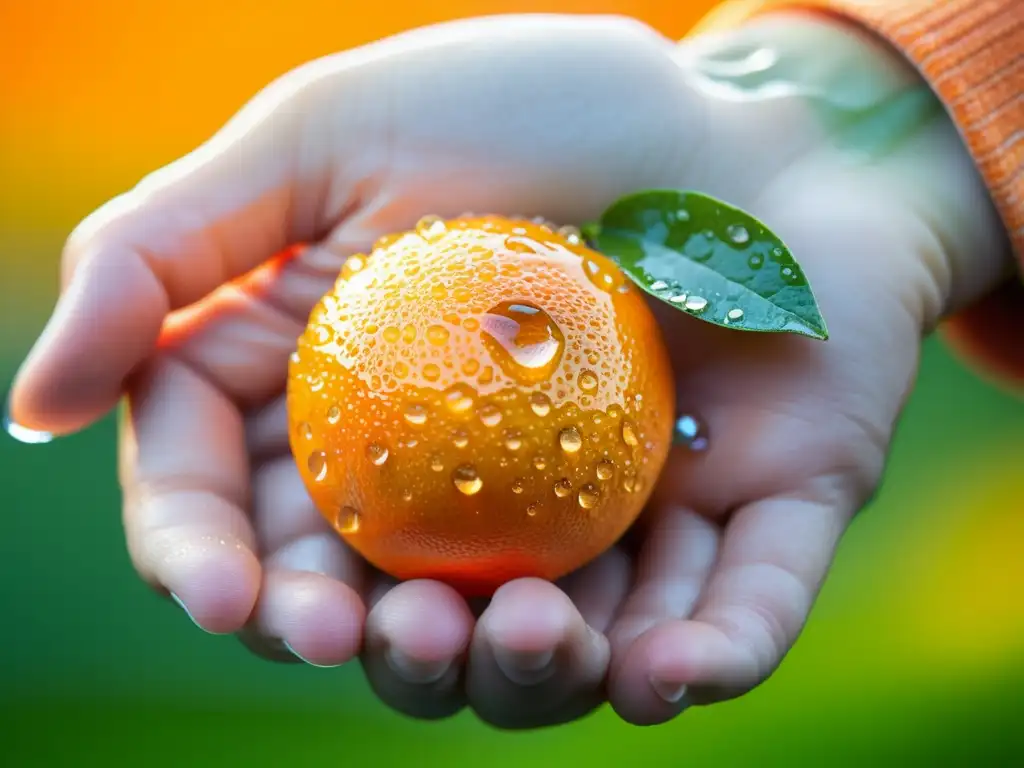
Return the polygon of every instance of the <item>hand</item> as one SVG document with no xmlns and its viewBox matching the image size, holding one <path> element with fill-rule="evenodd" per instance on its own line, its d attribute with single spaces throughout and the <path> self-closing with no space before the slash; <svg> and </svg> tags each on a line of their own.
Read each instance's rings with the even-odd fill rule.
<svg viewBox="0 0 1024 768">
<path fill-rule="evenodd" d="M 1004 246 L 994 214 L 949 122 L 928 105 L 900 138 L 872 145 L 856 127 L 885 113 L 878 104 L 914 82 L 912 73 L 877 44 L 844 28 L 800 16 L 770 16 L 729 35 L 698 38 L 678 47 L 635 22 L 612 18 L 529 16 L 467 21 L 413 32 L 301 67 L 267 89 L 208 143 L 99 209 L 75 230 L 64 252 L 63 293 L 50 323 L 19 375 L 10 404 L 16 422 L 63 435 L 88 425 L 128 395 L 120 442 L 126 536 L 137 571 L 211 633 L 238 633 L 252 650 L 269 658 L 334 666 L 360 654 L 372 687 L 392 707 L 420 717 L 443 717 L 469 704 L 486 721 L 505 727 L 530 727 L 576 719 L 608 699 L 622 717 L 637 724 L 665 721 L 686 707 L 738 695 L 766 679 L 798 636 L 845 527 L 877 486 L 894 423 L 913 382 L 920 336 L 946 312 L 980 295 L 999 277 Z M 698 188 L 746 208 L 771 224 L 802 261 L 832 332 L 830 341 L 734 334 L 658 308 L 674 356 L 680 404 L 708 425 L 709 450 L 676 449 L 649 508 L 627 540 L 558 585 L 527 578 L 502 587 L 480 614 L 443 583 L 394 583 L 362 562 L 315 513 L 288 452 L 283 395 L 286 360 L 312 306 L 331 284 L 344 258 L 429 212 L 449 217 L 467 210 L 541 215 L 564 224 L 588 220 L 625 192 L 654 187 Z M 868 66 L 858 107 L 828 101 Z M 314 244 L 293 260 L 272 258 L 299 241 Z M 796 91 L 753 87 L 786 77 Z M 758 64 L 759 48 L 782 57 L 773 65 Z"/>
</svg>

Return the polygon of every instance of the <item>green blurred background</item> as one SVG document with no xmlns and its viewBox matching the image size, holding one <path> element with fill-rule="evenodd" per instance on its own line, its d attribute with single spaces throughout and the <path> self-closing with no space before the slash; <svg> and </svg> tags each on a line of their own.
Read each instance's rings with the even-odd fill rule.
<svg viewBox="0 0 1024 768">
<path fill-rule="evenodd" d="M 869 759 L 895 765 L 1024 765 L 1024 478 L 1024 406 L 975 379 L 935 343 L 928 343 L 920 383 L 900 431 L 882 495 L 853 525 L 806 633 L 777 674 L 763 687 L 739 701 L 691 713 L 660 729 L 632 729 L 606 711 L 573 725 L 524 734 L 496 733 L 467 714 L 443 723 L 420 724 L 389 712 L 372 697 L 357 667 L 332 670 L 270 664 L 250 657 L 233 638 L 207 636 L 136 580 L 123 547 L 111 419 L 80 435 L 46 446 L 25 446 L 0 438 L 3 526 L 0 545 L 0 763 L 13 766 L 110 765 L 214 765 L 238 759 L 252 765 L 489 765 L 557 764 L 732 766 L 865 765 Z M 56 0 L 34 4 L 0 0 L 0 383 L 8 382 L 54 305 L 60 247 L 71 227 L 94 207 L 201 141 L 265 82 L 306 59 L 421 24 L 464 15 L 513 11 L 621 12 L 642 18 L 670 35 L 680 35 L 714 3 L 646 0 L 559 1 L 396 0 L 376 14 L 328 0 L 179 0 L 175 4 L 124 0 Z"/>
</svg>

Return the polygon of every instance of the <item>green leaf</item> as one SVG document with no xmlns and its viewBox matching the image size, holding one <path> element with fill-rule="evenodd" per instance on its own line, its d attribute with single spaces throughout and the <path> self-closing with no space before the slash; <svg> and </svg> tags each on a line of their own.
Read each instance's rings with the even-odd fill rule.
<svg viewBox="0 0 1024 768">
<path fill-rule="evenodd" d="M 784 243 L 763 224 L 742 210 L 707 195 L 692 191 L 652 190 L 625 196 L 612 205 L 597 222 L 586 224 L 581 230 L 588 241 L 598 250 L 617 263 L 627 276 L 643 290 L 685 313 L 714 324 L 738 330 L 798 334 L 824 340 L 829 335 L 806 276 Z"/>
</svg>

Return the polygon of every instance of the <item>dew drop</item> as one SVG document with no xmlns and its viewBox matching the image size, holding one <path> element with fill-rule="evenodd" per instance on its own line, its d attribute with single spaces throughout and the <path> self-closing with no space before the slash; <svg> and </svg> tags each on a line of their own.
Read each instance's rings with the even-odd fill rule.
<svg viewBox="0 0 1024 768">
<path fill-rule="evenodd" d="M 489 404 L 484 406 L 478 411 L 478 415 L 481 421 L 485 426 L 494 427 L 498 425 L 502 419 L 502 414 L 500 409 L 496 405 Z"/>
<path fill-rule="evenodd" d="M 727 318 L 730 320 L 737 320 L 741 319 L 744 315 L 744 311 L 739 308 L 732 308 L 727 314 Z"/>
<path fill-rule="evenodd" d="M 337 424 L 341 416 L 341 408 L 336 404 L 332 404 L 327 411 L 327 422 L 332 425 Z"/>
<path fill-rule="evenodd" d="M 470 496 L 474 495 L 481 490 L 483 483 L 477 472 L 476 468 L 470 464 L 464 464 L 457 467 L 452 474 L 453 483 L 458 490 L 465 495 Z"/>
<path fill-rule="evenodd" d="M 540 504 L 536 502 L 532 502 L 527 506 L 526 510 L 526 514 L 530 517 L 535 517 L 538 513 L 540 509 Z"/>
<path fill-rule="evenodd" d="M 669 297 L 669 302 L 676 304 L 685 304 L 689 296 L 685 293 L 681 294 L 676 295 Z"/>
<path fill-rule="evenodd" d="M 468 446 L 469 440 L 468 433 L 462 430 L 458 430 L 453 433 L 453 444 L 458 448 L 464 448 Z"/>
<path fill-rule="evenodd" d="M 436 472 L 441 472 L 444 468 L 444 464 L 443 460 L 440 455 L 433 455 L 430 460 L 430 469 Z"/>
<path fill-rule="evenodd" d="M 456 384 L 445 392 L 444 401 L 447 408 L 454 414 L 463 414 L 473 407 L 474 401 L 471 391 L 467 386 L 460 384 Z"/>
<path fill-rule="evenodd" d="M 307 422 L 300 422 L 297 426 L 297 431 L 300 437 L 306 440 L 312 439 L 313 435 L 313 431 L 311 425 Z"/>
<path fill-rule="evenodd" d="M 307 467 L 312 476 L 315 481 L 320 482 L 325 479 L 328 471 L 328 465 L 326 453 L 321 450 L 311 452 L 307 459 Z"/>
<path fill-rule="evenodd" d="M 561 430 L 558 437 L 560 447 L 567 453 L 573 454 L 579 451 L 583 443 L 581 435 L 578 429 L 574 425 Z"/>
<path fill-rule="evenodd" d="M 594 484 L 587 483 L 578 491 L 577 499 L 579 506 L 587 510 L 593 509 L 598 503 L 600 499 L 600 492 Z"/>
<path fill-rule="evenodd" d="M 567 478 L 563 478 L 555 482 L 553 489 L 556 496 L 560 498 L 566 498 L 572 491 L 572 482 Z"/>
<path fill-rule="evenodd" d="M 592 393 L 597 389 L 599 381 L 597 376 L 592 370 L 582 370 L 577 379 L 578 386 L 583 392 Z"/>
<path fill-rule="evenodd" d="M 516 429 L 506 429 L 504 435 L 504 442 L 507 449 L 511 451 L 516 451 L 520 449 L 522 445 L 522 436 L 520 431 Z"/>
<path fill-rule="evenodd" d="M 707 450 L 709 442 L 706 428 L 699 418 L 691 414 L 685 414 L 678 417 L 673 427 L 673 443 L 678 446 L 684 447 L 696 452 Z"/>
<path fill-rule="evenodd" d="M 432 242 L 442 237 L 447 232 L 447 227 L 444 221 L 440 217 L 433 215 L 429 215 L 421 218 L 416 224 L 415 229 L 418 235 L 428 242 Z"/>
<path fill-rule="evenodd" d="M 743 245 L 750 241 L 750 235 L 748 231 L 743 225 L 734 224 L 727 227 L 726 233 L 728 237 L 734 244 Z"/>
<path fill-rule="evenodd" d="M 512 492 L 517 495 L 523 493 L 525 489 L 525 483 L 523 479 L 519 478 L 513 480 L 511 487 Z"/>
<path fill-rule="evenodd" d="M 538 471 L 542 471 L 546 468 L 547 464 L 546 459 L 542 456 L 536 456 L 533 460 L 533 465 Z"/>
<path fill-rule="evenodd" d="M 444 327 L 440 325 L 431 325 L 428 329 L 426 333 L 427 340 L 432 344 L 436 346 L 443 346 L 448 340 L 450 335 L 448 330 Z"/>
<path fill-rule="evenodd" d="M 369 460 L 376 466 L 382 466 L 387 460 L 389 456 L 389 452 L 387 448 L 375 443 L 370 443 L 366 449 L 366 453 Z"/>
<path fill-rule="evenodd" d="M 650 284 L 650 289 L 654 291 L 663 291 L 669 288 L 669 284 L 665 281 L 657 280 Z"/>
<path fill-rule="evenodd" d="M 361 525 L 361 516 L 356 508 L 349 506 L 342 506 L 338 512 L 335 522 L 335 526 L 338 531 L 343 534 L 351 534 L 357 532 Z"/>
<path fill-rule="evenodd" d="M 608 480 L 614 475 L 615 467 L 614 463 L 608 459 L 603 459 L 597 463 L 596 474 L 598 479 L 604 481 Z"/>
<path fill-rule="evenodd" d="M 634 425 L 628 420 L 622 422 L 621 431 L 622 439 L 629 447 L 635 447 L 639 445 L 639 440 Z"/>
<path fill-rule="evenodd" d="M 636 475 L 634 470 L 628 470 L 624 475 L 622 483 L 623 490 L 628 493 L 632 493 L 636 491 Z"/>
<path fill-rule="evenodd" d="M 512 301 L 497 305 L 484 314 L 481 319 L 483 341 L 492 357 L 507 375 L 521 383 L 535 382 L 547 379 L 557 366 L 561 359 L 565 344 L 564 335 L 552 318 L 538 306 L 526 302 Z"/>
<path fill-rule="evenodd" d="M 689 310 L 698 312 L 703 310 L 707 307 L 708 303 L 707 299 L 699 296 L 690 296 L 685 302 L 684 307 Z"/>
<path fill-rule="evenodd" d="M 426 422 L 428 414 L 427 408 L 423 404 L 414 403 L 408 405 L 404 412 L 404 417 L 407 422 L 413 425 L 421 425 Z"/>
<path fill-rule="evenodd" d="M 441 372 L 439 367 L 433 363 L 427 363 L 423 369 L 423 375 L 425 379 L 432 382 L 438 380 Z"/>
<path fill-rule="evenodd" d="M 551 402 L 546 394 L 539 392 L 535 392 L 530 395 L 530 405 L 531 409 L 537 416 L 542 417 L 546 416 L 551 411 Z"/>
<path fill-rule="evenodd" d="M 762 268 L 764 259 L 760 254 L 754 254 L 749 257 L 747 262 L 749 267 L 756 270 Z"/>
</svg>

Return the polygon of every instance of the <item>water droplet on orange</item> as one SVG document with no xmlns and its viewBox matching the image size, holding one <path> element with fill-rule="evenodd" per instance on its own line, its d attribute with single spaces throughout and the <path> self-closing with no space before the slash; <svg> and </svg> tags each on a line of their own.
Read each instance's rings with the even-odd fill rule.
<svg viewBox="0 0 1024 768">
<path fill-rule="evenodd" d="M 354 507 L 348 506 L 342 506 L 338 512 L 335 523 L 336 529 L 343 534 L 351 534 L 357 532 L 361 525 L 361 517 L 358 511 Z"/>
<path fill-rule="evenodd" d="M 404 412 L 404 417 L 407 422 L 414 425 L 421 425 L 426 422 L 428 414 L 427 408 L 423 405 L 418 403 L 412 403 L 407 406 Z"/>
<path fill-rule="evenodd" d="M 613 476 L 615 469 L 614 463 L 611 460 L 603 459 L 597 463 L 596 474 L 598 479 L 604 481 L 609 479 Z"/>
<path fill-rule="evenodd" d="M 592 393 L 597 389 L 599 381 L 597 376 L 593 371 L 587 370 L 582 370 L 578 376 L 577 383 L 579 387 L 583 392 Z"/>
<path fill-rule="evenodd" d="M 297 432 L 301 438 L 307 440 L 312 439 L 313 433 L 311 425 L 307 422 L 300 422 L 297 426 Z"/>
<path fill-rule="evenodd" d="M 600 499 L 600 492 L 593 484 L 587 483 L 580 490 L 577 496 L 579 506 L 587 510 L 593 509 L 598 503 Z"/>
<path fill-rule="evenodd" d="M 452 475 L 453 483 L 458 490 L 465 495 L 470 496 L 474 495 L 481 490 L 483 483 L 474 466 L 469 464 L 463 464 L 456 468 Z"/>
<path fill-rule="evenodd" d="M 430 467 L 433 471 L 438 472 L 443 471 L 444 467 L 444 463 L 442 458 L 438 455 L 433 455 L 430 460 Z"/>
<path fill-rule="evenodd" d="M 447 227 L 444 221 L 440 217 L 431 215 L 420 218 L 415 227 L 417 233 L 425 240 L 429 242 L 433 242 L 442 237 L 447 232 Z"/>
<path fill-rule="evenodd" d="M 513 451 L 519 450 L 522 445 L 522 436 L 520 431 L 516 429 L 509 429 L 504 432 L 505 445 L 508 450 Z"/>
<path fill-rule="evenodd" d="M 521 494 L 525 489 L 525 484 L 522 478 L 516 478 L 512 483 L 511 488 L 514 494 Z"/>
<path fill-rule="evenodd" d="M 542 308 L 527 302 L 511 301 L 498 304 L 481 317 L 484 343 L 493 358 L 507 375 L 522 384 L 546 380 L 557 367 L 561 359 L 565 344 L 564 335 L 552 318 Z"/>
<path fill-rule="evenodd" d="M 572 486 L 571 481 L 567 478 L 562 478 L 554 484 L 553 489 L 556 496 L 560 498 L 566 498 L 572 491 Z"/>
<path fill-rule="evenodd" d="M 579 451 L 582 446 L 583 441 L 579 431 L 574 425 L 561 430 L 558 437 L 559 444 L 563 451 L 567 453 L 573 454 Z"/>
<path fill-rule="evenodd" d="M 634 426 L 629 420 L 622 422 L 621 433 L 623 441 L 630 447 L 635 447 L 639 445 L 639 439 Z"/>
<path fill-rule="evenodd" d="M 326 453 L 321 450 L 311 452 L 307 459 L 307 466 L 315 481 L 320 482 L 326 478 L 328 470 L 328 465 Z"/>
<path fill-rule="evenodd" d="M 474 400 L 472 392 L 466 385 L 460 384 L 456 384 L 446 391 L 444 397 L 444 401 L 447 408 L 454 414 L 461 414 L 466 412 L 474 406 Z"/>
<path fill-rule="evenodd" d="M 366 452 L 368 459 L 376 466 L 382 466 L 387 460 L 389 456 L 389 452 L 387 448 L 375 443 L 370 443 L 367 447 Z"/>
<path fill-rule="evenodd" d="M 502 421 L 502 414 L 499 408 L 493 404 L 489 404 L 484 406 L 479 410 L 478 415 L 481 421 L 485 426 L 492 427 L 496 426 Z"/>
<path fill-rule="evenodd" d="M 531 409 L 537 416 L 544 417 L 551 411 L 551 402 L 546 394 L 539 392 L 531 393 L 530 400 L 530 405 Z"/>
<path fill-rule="evenodd" d="M 468 434 L 462 430 L 458 430 L 453 433 L 453 444 L 458 448 L 464 448 L 468 446 L 469 441 Z"/>
<path fill-rule="evenodd" d="M 341 408 L 336 404 L 332 404 L 327 411 L 327 422 L 332 425 L 337 424 L 341 416 Z"/>
</svg>

